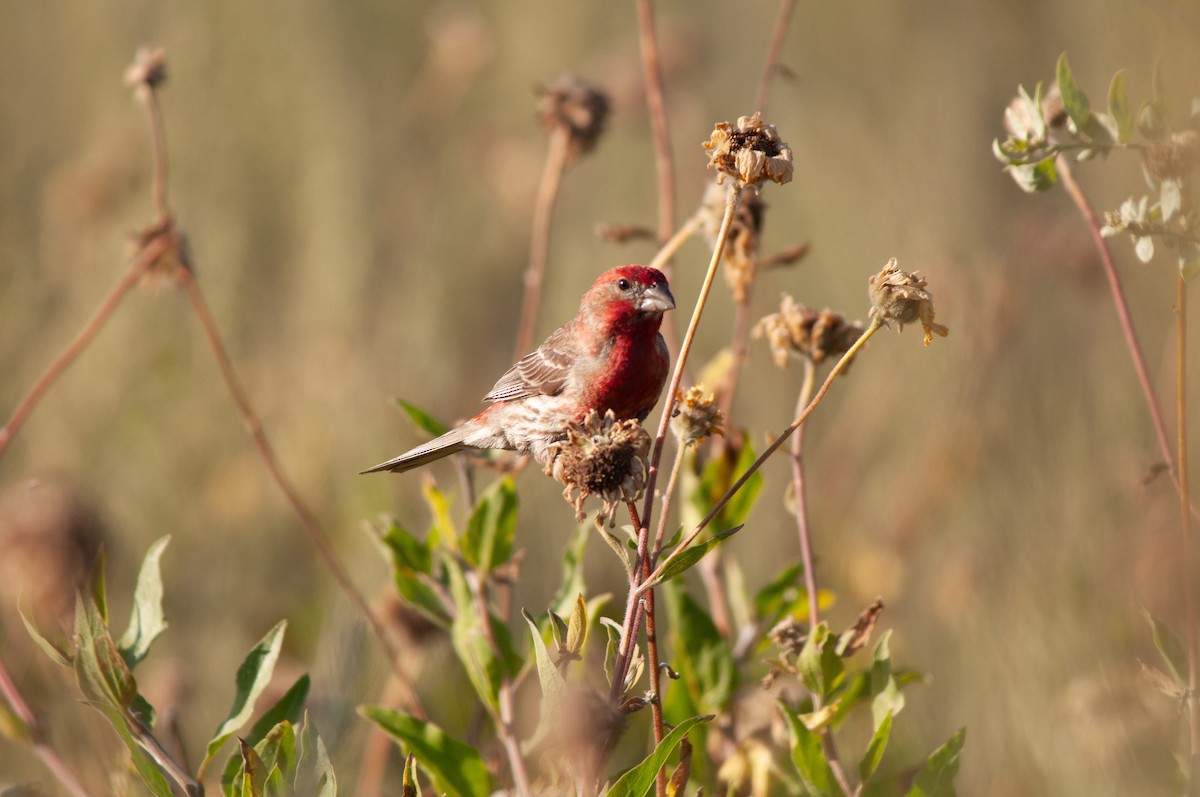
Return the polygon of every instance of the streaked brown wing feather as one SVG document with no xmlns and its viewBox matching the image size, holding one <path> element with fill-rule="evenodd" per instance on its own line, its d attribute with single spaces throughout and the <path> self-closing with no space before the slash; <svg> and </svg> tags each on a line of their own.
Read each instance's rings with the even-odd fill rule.
<svg viewBox="0 0 1200 797">
<path fill-rule="evenodd" d="M 567 347 L 568 337 L 567 328 L 563 327 L 557 330 L 535 351 L 523 357 L 508 370 L 497 382 L 483 400 L 495 402 L 516 400 L 537 395 L 556 395 L 562 390 L 567 380 L 568 372 L 573 359 Z"/>
</svg>

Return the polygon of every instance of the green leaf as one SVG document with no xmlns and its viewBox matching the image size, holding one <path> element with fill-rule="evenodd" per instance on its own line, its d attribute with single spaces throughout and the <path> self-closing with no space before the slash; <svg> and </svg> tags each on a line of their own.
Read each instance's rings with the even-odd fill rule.
<svg viewBox="0 0 1200 797">
<path fill-rule="evenodd" d="M 888 711 L 876 729 L 868 745 L 865 753 L 859 765 L 860 778 L 863 783 L 867 782 L 877 769 L 886 749 L 892 725 L 893 717 L 892 713 Z"/>
<path fill-rule="evenodd" d="M 104 626 L 108 625 L 108 612 L 105 575 L 106 565 L 106 552 L 102 545 L 97 553 L 88 582 L 88 593 Z"/>
<path fill-rule="evenodd" d="M 239 738 L 240 757 L 242 761 L 240 769 L 241 781 L 240 787 L 233 792 L 243 797 L 263 797 L 268 775 L 267 770 L 261 758 L 249 744 Z"/>
<path fill-rule="evenodd" d="M 417 761 L 431 776 L 437 789 L 453 797 L 490 797 L 494 786 L 490 773 L 476 749 L 445 734 L 438 726 L 386 708 L 365 706 L 359 709 L 360 713 L 395 739 L 406 752 L 416 756 Z"/>
<path fill-rule="evenodd" d="M 703 542 L 692 546 L 672 556 L 665 561 L 661 574 L 651 582 L 647 582 L 647 586 L 651 587 L 656 586 L 677 577 L 692 567 L 713 549 L 743 528 L 739 526 L 714 534 Z"/>
<path fill-rule="evenodd" d="M 310 687 L 310 677 L 306 674 L 300 677 L 279 699 L 276 703 L 264 712 L 243 738 L 251 745 L 256 745 L 280 724 L 286 722 L 293 726 L 299 725 L 302 719 L 305 704 Z M 239 769 L 239 760 L 236 753 L 231 755 L 223 771 L 222 780 L 222 787 L 232 783 Z"/>
<path fill-rule="evenodd" d="M 130 753 L 131 760 L 143 783 L 155 797 L 176 797 L 174 792 L 160 769 L 149 757 L 136 739 L 125 718 L 117 707 L 95 701 L 88 701 L 90 705 L 102 714 L 116 731 Z"/>
<path fill-rule="evenodd" d="M 440 543 L 453 553 L 459 553 L 459 543 L 457 530 L 449 511 L 450 501 L 432 482 L 425 482 L 422 486 L 422 492 L 433 517 L 433 521 L 429 534 L 426 539 L 426 544 L 432 551 Z"/>
<path fill-rule="evenodd" d="M 577 596 L 586 592 L 583 571 L 583 560 L 592 525 L 589 521 L 579 525 L 563 556 L 561 584 L 550 605 L 555 613 L 561 616 L 570 612 Z"/>
<path fill-rule="evenodd" d="M 18 607 L 18 612 L 29 635 L 42 651 L 52 660 L 60 665 L 68 667 L 72 666 L 72 657 L 69 652 L 53 643 L 43 636 L 21 610 Z"/>
<path fill-rule="evenodd" d="M 691 728 L 697 724 L 707 722 L 714 718 L 712 714 L 693 717 L 678 724 L 663 740 L 646 759 L 623 774 L 608 790 L 606 797 L 644 797 L 654 785 L 658 771 L 662 768 Z"/>
<path fill-rule="evenodd" d="M 407 530 L 395 518 L 387 518 L 387 527 L 379 530 L 379 539 L 391 554 L 394 566 L 401 567 L 417 572 L 427 574 L 431 572 L 433 560 L 429 545 Z"/>
<path fill-rule="evenodd" d="M 965 728 L 962 728 L 945 744 L 937 749 L 930 755 L 921 771 L 917 774 L 912 787 L 907 793 L 906 797 L 954 797 L 953 780 L 959 768 L 959 757 L 965 741 Z"/>
<path fill-rule="evenodd" d="M 313 723 L 306 713 L 301 734 L 301 750 L 298 758 L 294 794 L 316 797 L 337 797 L 337 780 L 325 746 Z"/>
<path fill-rule="evenodd" d="M 705 712 L 718 712 L 726 708 L 739 682 L 738 670 L 729 641 L 721 636 L 706 609 L 678 586 L 678 582 L 671 582 L 663 592 L 666 597 L 671 626 L 673 649 L 677 651 L 677 665 L 682 683 L 691 694 L 699 710 Z"/>
<path fill-rule="evenodd" d="M 792 751 L 791 758 L 796 770 L 809 794 L 819 797 L 834 797 L 841 793 L 830 765 L 825 757 L 819 734 L 809 730 L 797 714 L 791 708 L 781 701 L 779 705 L 788 725 L 791 737 Z"/>
<path fill-rule="evenodd" d="M 85 599 L 79 594 L 76 603 L 75 630 L 77 646 L 73 662 L 77 683 L 87 699 L 118 709 L 119 713 L 123 718 L 137 695 L 136 682 L 111 637 L 97 605 L 91 598 Z"/>
<path fill-rule="evenodd" d="M 544 698 L 544 709 L 552 712 L 558 709 L 566 691 L 566 684 L 558 670 L 550 659 L 542 636 L 532 616 L 522 608 L 521 613 L 528 625 L 532 635 L 539 680 Z"/>
<path fill-rule="evenodd" d="M 443 559 L 449 578 L 451 595 L 456 608 L 456 614 L 451 627 L 451 641 L 455 651 L 478 695 L 494 708 L 498 705 L 498 691 L 504 677 L 515 675 L 523 663 L 513 647 L 511 634 L 506 624 L 489 611 L 490 626 L 496 645 L 494 650 L 482 622 L 479 605 L 458 562 L 448 556 Z"/>
<path fill-rule="evenodd" d="M 1125 89 L 1123 71 L 1118 71 L 1114 76 L 1110 85 L 1108 96 L 1109 112 L 1115 121 L 1117 137 L 1120 142 L 1127 143 L 1131 136 L 1134 124 L 1134 120 Z"/>
<path fill-rule="evenodd" d="M 753 600 L 754 609 L 756 617 L 769 621 L 765 624 L 770 628 L 783 612 L 785 605 L 794 601 L 798 586 L 798 582 L 803 573 L 803 563 L 797 562 L 786 567 L 767 584 L 758 591 Z"/>
<path fill-rule="evenodd" d="M 747 443 L 742 448 L 735 463 L 724 457 L 713 458 L 706 464 L 699 480 L 691 494 L 690 502 L 700 516 L 705 516 L 739 477 L 753 464 L 755 457 L 754 449 Z M 712 522 L 717 526 L 729 528 L 744 525 L 762 487 L 761 471 L 756 471 L 722 509 Z"/>
<path fill-rule="evenodd" d="M 469 518 L 462 544 L 464 558 L 485 573 L 506 562 L 511 556 L 516 523 L 518 502 L 514 483 L 511 478 L 504 478 L 491 487 L 482 497 Z"/>
<path fill-rule="evenodd" d="M 1056 184 L 1058 177 L 1054 158 L 1050 157 L 1037 162 L 1018 165 L 1012 165 L 1006 168 L 1021 189 L 1028 193 L 1039 193 L 1050 189 Z"/>
<path fill-rule="evenodd" d="M 1065 51 L 1060 57 L 1057 63 L 1057 79 L 1064 106 L 1067 112 L 1077 129 L 1081 130 L 1086 126 L 1091 113 L 1088 99 L 1077 84 L 1068 63 Z"/>
<path fill-rule="evenodd" d="M 160 561 L 163 552 L 170 541 L 170 535 L 157 539 L 146 553 L 137 579 L 132 610 L 128 627 L 118 644 L 121 654 L 131 669 L 145 658 L 153 642 L 167 627 L 162 606 L 163 590 Z"/>
<path fill-rule="evenodd" d="M 872 712 L 874 728 L 878 729 L 882 723 L 885 716 L 898 714 L 905 705 L 905 700 L 897 680 L 891 669 L 890 652 L 890 641 L 891 631 L 887 630 L 882 634 L 873 651 L 873 661 L 870 673 L 870 691 L 872 699 Z"/>
<path fill-rule="evenodd" d="M 828 627 L 822 622 L 808 636 L 797 662 L 800 676 L 807 689 L 821 698 L 823 702 L 830 702 L 836 691 L 842 684 L 845 678 L 845 664 L 837 652 L 837 637 L 829 632 Z"/>
<path fill-rule="evenodd" d="M 588 635 L 589 619 L 588 606 L 580 593 L 573 608 L 567 629 L 565 647 L 568 652 L 574 655 L 579 655 L 583 649 Z"/>
<path fill-rule="evenodd" d="M 218 728 L 206 748 L 206 755 L 200 766 L 199 773 L 203 774 L 215 754 L 228 739 L 249 720 L 253 713 L 255 702 L 269 683 L 281 649 L 286 624 L 286 620 L 278 623 L 249 653 L 238 668 L 235 679 L 235 697 L 227 717 Z"/>
<path fill-rule="evenodd" d="M 1143 613 L 1151 628 L 1153 641 L 1163 660 L 1172 678 L 1180 685 L 1186 687 L 1188 683 L 1186 675 L 1188 671 L 1187 657 L 1181 644 L 1176 636 L 1164 625 L 1151 615 L 1149 611 L 1144 609 Z"/>
<path fill-rule="evenodd" d="M 421 797 L 421 793 L 416 768 L 416 760 L 414 754 L 410 753 L 406 756 L 402 778 L 402 793 L 401 797 Z"/>
<path fill-rule="evenodd" d="M 417 406 L 403 399 L 395 398 L 395 402 L 398 407 L 403 410 L 418 429 L 425 432 L 433 437 L 438 437 L 447 432 L 448 427 Z"/>
</svg>

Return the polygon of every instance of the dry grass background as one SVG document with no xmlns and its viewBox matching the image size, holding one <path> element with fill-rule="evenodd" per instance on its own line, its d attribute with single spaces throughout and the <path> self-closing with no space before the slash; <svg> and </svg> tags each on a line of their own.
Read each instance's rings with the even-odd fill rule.
<svg viewBox="0 0 1200 797">
<path fill-rule="evenodd" d="M 962 794 L 1154 794 L 1168 778 L 1184 727 L 1169 701 L 1137 680 L 1137 659 L 1155 656 L 1141 607 L 1182 626 L 1172 562 L 1178 535 L 1169 480 L 1141 484 L 1158 451 L 1086 230 L 1063 193 L 1028 198 L 1000 170 L 988 149 L 1015 86 L 1049 78 L 1064 49 L 1082 85 L 1097 97 L 1123 66 L 1132 98 L 1145 98 L 1156 57 L 1179 98 L 1197 93 L 1200 15 L 1185 1 L 1101 1 L 800 4 L 782 58 L 796 77 L 776 84 L 769 117 L 796 152 L 796 182 L 769 194 L 765 250 L 811 240 L 809 258 L 758 281 L 755 317 L 770 311 L 784 289 L 804 303 L 866 316 L 865 280 L 890 256 L 926 274 L 951 337 L 923 350 L 915 335 L 880 336 L 813 419 L 808 438 L 813 520 L 822 581 L 839 595 L 835 626 L 880 593 L 896 659 L 933 676 L 912 692 L 893 743 L 911 758 L 967 725 Z M 615 263 L 650 259 L 647 243 L 616 247 L 593 237 L 597 221 L 654 223 L 655 189 L 632 6 L 531 1 L 519 4 L 324 2 L 66 3 L 10 5 L 0 26 L 0 411 L 6 412 L 87 315 L 123 267 L 126 233 L 152 216 L 145 121 L 119 79 L 137 46 L 154 41 L 169 49 L 171 75 L 164 94 L 174 205 L 235 362 L 287 466 L 368 594 L 384 586 L 387 569 L 360 528 L 363 519 L 390 510 L 416 528 L 425 523 L 417 475 L 358 477 L 355 472 L 416 442 L 416 433 L 386 399 L 400 395 L 449 419 L 470 414 L 510 358 L 543 140 L 533 117 L 533 86 L 566 71 L 588 77 L 613 93 L 615 114 L 598 150 L 568 173 L 554 231 L 539 336 L 567 318 L 594 275 Z M 169 290 L 131 294 L 108 329 L 47 397 L 0 463 L 0 488 L 20 492 L 31 476 L 68 484 L 106 529 L 113 593 L 128 594 L 138 558 L 157 535 L 175 535 L 164 561 L 169 631 L 144 666 L 145 692 L 181 707 L 184 737 L 195 750 L 224 715 L 239 658 L 280 616 L 292 621 L 287 654 L 313 671 L 322 730 L 349 774 L 365 729 L 351 707 L 376 696 L 384 669 L 250 447 L 182 295 Z M 750 112 L 776 5 L 674 1 L 658 5 L 682 212 L 689 212 L 707 178 L 700 144 L 714 122 Z M 85 774 L 116 744 L 105 729 L 82 746 L 91 720 L 31 649 L 9 604 L 0 618 L 4 654 Z M 524 475 L 518 543 L 529 551 L 516 602 L 536 610 L 548 601 L 572 520 L 552 481 Z M 1135 264 L 1125 240 L 1114 241 L 1158 390 L 1170 396 L 1172 266 Z M 766 490 L 748 528 L 729 547 L 757 585 L 798 549 L 783 503 L 784 464 L 766 469 Z M 752 347 L 735 415 L 760 431 L 788 422 L 801 373 L 776 371 L 762 343 Z M 1143 189 L 1136 165 L 1118 160 L 1079 169 L 1085 188 L 1102 208 Z M 701 362 L 726 343 L 733 318 L 727 294 L 711 303 L 694 355 Z M 708 255 L 693 242 L 676 262 L 675 297 L 690 308 Z M 0 783 L 42 776 L 35 763 L 16 749 L 0 746 Z M 617 587 L 620 575 L 606 550 L 593 546 L 588 567 L 593 589 Z"/>
</svg>

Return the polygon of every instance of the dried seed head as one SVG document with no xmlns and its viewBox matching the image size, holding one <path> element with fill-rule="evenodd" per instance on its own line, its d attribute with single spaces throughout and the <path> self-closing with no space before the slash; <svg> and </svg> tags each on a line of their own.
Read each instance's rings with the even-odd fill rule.
<svg viewBox="0 0 1200 797">
<path fill-rule="evenodd" d="M 690 445 L 696 446 L 705 438 L 711 435 L 723 433 L 722 427 L 723 419 L 721 411 L 716 405 L 715 395 L 711 394 L 705 395 L 702 385 L 694 385 L 685 392 L 677 393 L 677 407 L 672 422 L 672 427 L 682 446 Z"/>
<path fill-rule="evenodd" d="M 166 58 L 165 51 L 162 47 L 141 47 L 136 53 L 134 62 L 126 71 L 124 77 L 125 84 L 130 88 L 139 89 L 144 88 L 152 90 L 163 83 L 167 76 L 165 62 Z"/>
<path fill-rule="evenodd" d="M 924 345 L 929 346 L 933 332 L 942 337 L 948 336 L 948 328 L 933 321 L 935 316 L 931 293 L 925 289 L 928 282 L 918 272 L 908 273 L 899 270 L 896 259 L 892 258 L 878 274 L 869 278 L 869 294 L 872 304 L 870 315 L 879 317 L 884 323 L 895 321 L 901 331 L 905 323 L 920 322 L 924 330 Z"/>
<path fill-rule="evenodd" d="M 561 76 L 539 90 L 540 96 L 537 107 L 537 112 L 544 130 L 564 129 L 569 137 L 571 158 L 576 157 L 591 150 L 603 132 L 610 106 L 607 94 L 600 89 L 571 76 Z"/>
<path fill-rule="evenodd" d="M 768 632 L 768 636 L 784 656 L 794 656 L 800 653 L 808 637 L 808 628 L 788 614 Z"/>
<path fill-rule="evenodd" d="M 763 123 L 760 113 L 756 112 L 752 117 L 742 116 L 732 125 L 726 121 L 717 124 L 709 140 L 703 143 L 704 148 L 710 150 L 709 167 L 714 167 L 719 171 L 718 181 L 726 174 L 736 178 L 746 185 L 758 184 L 769 179 L 777 183 L 783 184 L 791 181 L 793 173 L 792 150 L 779 136 L 774 126 Z"/>
<path fill-rule="evenodd" d="M 791 296 L 784 294 L 779 312 L 766 316 L 757 323 L 752 332 L 756 338 L 766 338 L 776 365 L 785 369 L 791 356 L 802 356 L 818 364 L 831 357 L 839 357 L 851 348 L 864 331 L 862 324 L 848 321 L 842 316 L 828 309 L 817 311 L 798 305 Z"/>
<path fill-rule="evenodd" d="M 1176 179 L 1183 177 L 1193 170 L 1200 161 L 1200 134 L 1192 130 L 1185 130 L 1171 135 L 1156 142 L 1145 151 L 1144 159 L 1147 171 L 1159 180 Z"/>
<path fill-rule="evenodd" d="M 583 503 L 591 494 L 601 498 L 603 505 L 597 519 L 597 524 L 606 523 L 611 527 L 616 509 L 623 504 L 639 500 L 644 492 L 649 463 L 650 437 L 635 418 L 617 422 L 611 409 L 602 417 L 592 409 L 581 423 L 569 425 L 566 439 L 550 446 L 544 472 L 564 485 L 563 497 L 575 507 L 577 521 L 585 517 Z"/>
</svg>

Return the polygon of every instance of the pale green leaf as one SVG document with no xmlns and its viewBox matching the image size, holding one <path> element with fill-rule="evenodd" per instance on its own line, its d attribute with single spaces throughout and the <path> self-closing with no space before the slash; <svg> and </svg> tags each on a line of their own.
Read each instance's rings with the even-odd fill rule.
<svg viewBox="0 0 1200 797">
<path fill-rule="evenodd" d="M 171 538 L 167 535 L 158 539 L 147 552 L 137 579 L 129 624 L 125 633 L 118 643 L 118 648 L 131 669 L 144 659 L 152 643 L 167 627 L 162 606 L 163 589 L 160 563 L 161 557 Z"/>
<path fill-rule="evenodd" d="M 199 771 L 203 773 L 215 754 L 228 739 L 253 716 L 255 702 L 270 682 L 281 648 L 287 621 L 281 621 L 254 646 L 238 668 L 235 679 L 235 697 L 228 715 L 218 728 L 206 748 L 206 754 Z"/>
<path fill-rule="evenodd" d="M 418 764 L 430 774 L 437 789 L 452 797 L 489 797 L 494 789 L 492 778 L 478 752 L 472 747 L 447 735 L 437 726 L 390 709 L 366 706 L 359 709 L 360 713 L 373 722 L 396 740 L 404 751 L 415 756 Z"/>
</svg>

